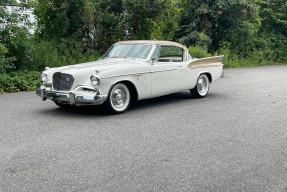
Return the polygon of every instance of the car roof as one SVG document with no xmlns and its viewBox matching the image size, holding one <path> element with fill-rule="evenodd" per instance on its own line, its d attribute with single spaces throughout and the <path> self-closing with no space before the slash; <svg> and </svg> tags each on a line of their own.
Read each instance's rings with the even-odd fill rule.
<svg viewBox="0 0 287 192">
<path fill-rule="evenodd" d="M 131 41 L 122 41 L 115 43 L 115 45 L 124 44 L 145 44 L 158 45 L 173 46 L 182 47 L 180 48 L 186 49 L 186 47 L 185 46 L 175 42 L 170 41 L 166 41 L 150 40 L 133 40 Z"/>
</svg>

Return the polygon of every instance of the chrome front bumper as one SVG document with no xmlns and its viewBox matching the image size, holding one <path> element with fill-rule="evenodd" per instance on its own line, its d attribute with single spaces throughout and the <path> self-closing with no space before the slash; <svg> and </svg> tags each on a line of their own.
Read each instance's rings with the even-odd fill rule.
<svg viewBox="0 0 287 192">
<path fill-rule="evenodd" d="M 36 90 L 36 94 L 41 97 L 42 101 L 44 101 L 47 99 L 49 99 L 53 101 L 65 104 L 76 105 L 99 105 L 103 103 L 107 100 L 107 95 L 101 95 L 99 91 L 97 90 L 89 90 L 71 91 L 67 92 L 61 91 L 52 90 L 51 88 L 46 87 L 42 87 Z"/>
</svg>

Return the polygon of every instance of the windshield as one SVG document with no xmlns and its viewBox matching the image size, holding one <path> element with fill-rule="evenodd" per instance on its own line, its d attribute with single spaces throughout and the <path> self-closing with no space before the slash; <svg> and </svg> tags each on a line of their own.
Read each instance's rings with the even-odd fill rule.
<svg viewBox="0 0 287 192">
<path fill-rule="evenodd" d="M 136 44 L 123 44 L 121 45 L 115 45 L 110 48 L 103 56 L 102 59 L 109 58 L 132 58 L 143 59 L 147 59 L 148 56 L 152 48 L 152 45 Z"/>
</svg>

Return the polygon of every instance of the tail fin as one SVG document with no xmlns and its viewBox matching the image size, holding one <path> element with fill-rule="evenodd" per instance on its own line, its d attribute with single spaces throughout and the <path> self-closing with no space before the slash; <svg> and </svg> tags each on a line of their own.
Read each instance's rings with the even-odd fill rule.
<svg viewBox="0 0 287 192">
<path fill-rule="evenodd" d="M 206 67 L 221 66 L 225 65 L 222 62 L 222 61 L 224 57 L 224 55 L 219 55 L 221 56 L 208 57 L 206 58 L 196 59 L 190 62 L 190 65 L 189 63 L 188 68 L 193 68 Z"/>
</svg>

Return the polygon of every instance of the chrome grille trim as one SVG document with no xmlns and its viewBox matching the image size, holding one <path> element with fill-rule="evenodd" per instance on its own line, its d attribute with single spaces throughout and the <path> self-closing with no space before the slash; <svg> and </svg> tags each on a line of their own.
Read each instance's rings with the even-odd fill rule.
<svg viewBox="0 0 287 192">
<path fill-rule="evenodd" d="M 54 73 L 53 78 L 53 89 L 56 90 L 70 90 L 72 86 L 74 81 L 74 77 L 72 75 L 59 72 L 55 72 L 57 73 Z"/>
</svg>

